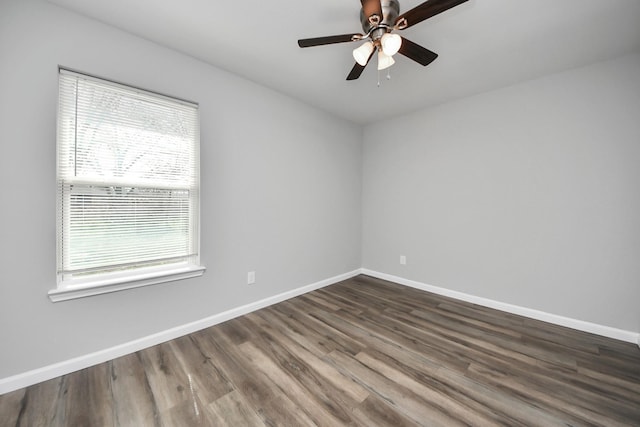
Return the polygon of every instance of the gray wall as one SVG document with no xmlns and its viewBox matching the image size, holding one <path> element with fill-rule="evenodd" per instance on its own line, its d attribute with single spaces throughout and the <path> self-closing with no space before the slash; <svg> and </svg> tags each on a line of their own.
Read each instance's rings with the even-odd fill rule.
<svg viewBox="0 0 640 427">
<path fill-rule="evenodd" d="M 180 54 L 40 1 L 4 0 L 0 4 L 0 116 L 2 204 L 0 226 L 0 379 L 151 335 L 152 334 L 360 268 L 361 128 Z M 56 285 L 55 240 L 55 142 L 58 64 L 201 103 L 202 263 L 208 268 L 204 277 L 53 304 L 46 293 Z M 245 283 L 248 270 L 256 270 L 257 283 L 251 287 Z"/>
<path fill-rule="evenodd" d="M 368 127 L 364 131 L 363 190 L 363 266 L 368 269 L 464 293 L 628 331 L 639 331 L 640 319 L 640 55 L 633 55 L 562 73 L 465 99 Z M 399 255 L 407 256 L 407 266 L 399 265 Z"/>
</svg>

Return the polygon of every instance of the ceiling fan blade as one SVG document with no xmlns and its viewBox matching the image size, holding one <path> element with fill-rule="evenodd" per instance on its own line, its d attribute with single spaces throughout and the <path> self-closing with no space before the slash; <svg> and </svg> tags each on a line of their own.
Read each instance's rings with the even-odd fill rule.
<svg viewBox="0 0 640 427">
<path fill-rule="evenodd" d="M 355 63 L 354 66 L 347 77 L 346 80 L 353 80 L 358 79 L 366 67 L 364 66 L 359 65 L 361 64 Z"/>
<path fill-rule="evenodd" d="M 353 34 L 347 34 L 330 36 L 313 38 L 306 39 L 302 39 L 298 40 L 298 44 L 301 48 L 332 44 L 348 42 L 359 40 L 363 34 L 355 33 Z M 354 40 L 354 36 L 356 39 Z"/>
<path fill-rule="evenodd" d="M 354 66 L 347 77 L 346 80 L 353 80 L 358 79 L 368 64 L 371 60 L 378 48 L 374 48 L 369 57 L 367 60 L 367 63 L 363 66 L 357 63 L 356 62 Z"/>
<path fill-rule="evenodd" d="M 416 24 L 436 15 L 465 2 L 469 0 L 428 0 L 399 16 L 396 20 L 397 25 L 402 19 L 406 19 L 406 28 L 410 27 Z"/>
<path fill-rule="evenodd" d="M 435 60 L 439 55 L 403 37 L 402 38 L 402 43 L 400 48 L 398 52 L 399 53 L 419 63 L 424 66 L 428 65 Z"/>
<path fill-rule="evenodd" d="M 379 20 L 382 21 L 383 17 L 381 2 L 380 0 L 361 0 L 361 2 L 364 14 L 368 19 L 373 15 L 377 15 Z"/>
</svg>

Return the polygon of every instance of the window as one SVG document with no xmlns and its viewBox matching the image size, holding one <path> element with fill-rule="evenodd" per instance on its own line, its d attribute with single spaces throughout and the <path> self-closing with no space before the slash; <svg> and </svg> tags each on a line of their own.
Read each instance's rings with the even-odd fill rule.
<svg viewBox="0 0 640 427">
<path fill-rule="evenodd" d="M 197 105 L 60 68 L 57 145 L 57 288 L 49 292 L 51 299 L 56 301 L 202 275 L 204 268 L 199 265 L 199 118 Z"/>
</svg>

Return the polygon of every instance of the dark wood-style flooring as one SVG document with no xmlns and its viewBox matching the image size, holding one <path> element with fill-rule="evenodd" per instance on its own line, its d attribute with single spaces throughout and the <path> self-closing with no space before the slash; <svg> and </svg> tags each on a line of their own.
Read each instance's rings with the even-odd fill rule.
<svg viewBox="0 0 640 427">
<path fill-rule="evenodd" d="M 143 351 L 52 380 L 0 396 L 0 426 L 368 426 L 427 426 L 490 425 L 527 426 L 640 425 L 640 350 L 636 346 L 469 304 L 364 276 L 359 276 Z"/>
</svg>

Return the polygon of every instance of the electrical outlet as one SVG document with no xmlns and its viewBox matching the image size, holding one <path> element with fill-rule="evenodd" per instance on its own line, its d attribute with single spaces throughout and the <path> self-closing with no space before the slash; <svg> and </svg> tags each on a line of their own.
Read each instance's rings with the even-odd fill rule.
<svg viewBox="0 0 640 427">
<path fill-rule="evenodd" d="M 254 284 L 255 284 L 256 279 L 255 276 L 255 271 L 249 271 L 247 275 L 247 282 L 249 285 Z"/>
<path fill-rule="evenodd" d="M 402 255 L 400 255 L 400 264 L 402 265 L 406 265 L 407 263 L 406 256 Z"/>
</svg>

